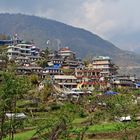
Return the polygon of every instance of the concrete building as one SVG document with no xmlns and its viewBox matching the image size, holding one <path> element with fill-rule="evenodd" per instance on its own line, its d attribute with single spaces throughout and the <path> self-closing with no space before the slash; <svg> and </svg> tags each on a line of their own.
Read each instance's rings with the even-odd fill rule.
<svg viewBox="0 0 140 140">
<path fill-rule="evenodd" d="M 51 66 L 49 66 L 44 68 L 43 73 L 46 73 L 53 76 L 54 75 L 62 75 L 63 73 L 61 69 L 61 64 L 55 64 Z"/>
<path fill-rule="evenodd" d="M 82 67 L 84 68 L 76 68 L 75 71 L 75 75 L 77 79 L 78 84 L 78 88 L 94 89 L 96 86 L 104 85 L 105 87 L 106 83 L 104 80 L 101 80 L 101 76 L 100 74 L 101 70 L 100 69 L 96 69 L 87 67 Z"/>
<path fill-rule="evenodd" d="M 7 55 L 9 59 L 13 59 L 19 56 L 20 56 L 20 51 L 19 47 L 18 47 L 14 45 L 10 45 L 6 48 L 9 49 L 7 51 Z"/>
<path fill-rule="evenodd" d="M 65 60 L 62 65 L 62 68 L 65 69 L 73 69 L 73 70 L 79 66 L 79 62 L 75 60 Z"/>
<path fill-rule="evenodd" d="M 70 89 L 78 87 L 77 86 L 77 78 L 75 76 L 69 75 L 54 75 L 53 79 L 56 85 L 57 83 L 61 89 L 62 88 L 65 87 Z"/>
<path fill-rule="evenodd" d="M 37 74 L 37 75 L 41 73 L 43 73 L 43 68 L 42 67 L 32 66 L 19 66 L 21 67 L 17 67 L 16 71 L 18 75 L 24 75 Z"/>
<path fill-rule="evenodd" d="M 111 81 L 112 81 L 111 84 L 116 87 L 134 87 L 132 88 L 136 87 L 136 84 L 139 80 L 135 77 L 137 76 L 125 75 L 117 75 L 113 77 Z"/>
<path fill-rule="evenodd" d="M 92 63 L 91 67 L 94 69 L 100 69 L 101 70 L 100 74 L 102 75 L 100 76 L 107 77 L 108 77 L 112 75 L 116 74 L 117 68 L 116 66 L 115 68 L 115 66 L 112 62 L 110 57 L 104 56 L 100 56 L 98 57 L 94 57 Z"/>
<path fill-rule="evenodd" d="M 60 48 L 58 52 L 58 56 L 59 54 L 62 58 L 66 58 L 71 60 L 75 60 L 75 53 L 68 48 L 70 47 L 66 47 L 64 48 Z"/>
<path fill-rule="evenodd" d="M 24 57 L 29 56 L 35 56 L 39 55 L 39 49 L 35 47 L 32 43 L 23 41 L 21 43 L 14 45 L 10 45 L 6 48 L 9 49 L 7 51 L 7 55 L 9 59 L 14 59 L 20 56 Z"/>
<path fill-rule="evenodd" d="M 75 76 L 77 77 L 78 81 L 78 82 L 82 82 L 92 80 L 97 80 L 95 81 L 99 80 L 100 76 L 100 72 L 102 72 L 98 69 L 96 69 L 85 67 L 81 68 L 76 68 L 75 71 Z"/>
</svg>

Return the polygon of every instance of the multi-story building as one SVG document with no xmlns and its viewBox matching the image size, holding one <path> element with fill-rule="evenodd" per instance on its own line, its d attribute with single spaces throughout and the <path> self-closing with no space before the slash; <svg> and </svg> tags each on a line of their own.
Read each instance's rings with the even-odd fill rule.
<svg viewBox="0 0 140 140">
<path fill-rule="evenodd" d="M 28 57 L 30 61 L 30 62 L 34 62 L 42 60 L 42 59 L 43 58 L 38 55 L 30 55 L 32 56 L 28 56 Z"/>
<path fill-rule="evenodd" d="M 14 45 L 9 45 L 8 47 L 7 54 L 10 60 L 11 59 L 15 59 L 17 57 L 22 56 L 24 57 L 29 56 L 33 56 L 31 55 L 36 56 L 39 54 L 39 49 L 35 47 L 32 43 L 23 41 L 21 43 Z"/>
<path fill-rule="evenodd" d="M 51 58 L 49 62 L 55 65 L 56 64 L 60 64 L 61 66 L 64 61 L 62 58 L 52 58 L 52 60 Z"/>
<path fill-rule="evenodd" d="M 62 58 L 66 58 L 71 60 L 75 60 L 75 53 L 68 48 L 70 47 L 66 47 L 64 48 L 60 48 L 58 52 L 58 56 L 59 54 Z"/>
<path fill-rule="evenodd" d="M 55 75 L 62 75 L 63 73 L 61 69 L 61 65 L 59 64 L 55 64 L 51 66 L 49 66 L 44 68 L 43 73 L 46 73 L 52 76 Z"/>
<path fill-rule="evenodd" d="M 74 52 L 72 51 L 67 47 L 63 48 L 61 48 L 57 51 L 54 51 L 52 54 L 52 51 L 49 55 L 49 60 L 54 64 L 61 64 L 62 69 L 69 69 L 73 70 L 79 66 L 83 64 L 82 63 L 80 59 L 76 59 L 76 56 Z"/>
<path fill-rule="evenodd" d="M 78 67 L 79 65 L 78 61 L 74 60 L 65 60 L 62 65 L 62 68 L 67 69 L 74 69 Z"/>
<path fill-rule="evenodd" d="M 24 56 L 19 56 L 14 59 L 16 63 L 21 65 L 25 64 L 29 64 L 34 62 L 42 60 L 43 59 L 39 56 L 30 56 L 22 57 Z"/>
<path fill-rule="evenodd" d="M 78 84 L 79 82 L 78 87 L 81 88 L 89 88 L 87 89 L 91 88 L 92 89 L 96 86 L 100 85 L 104 85 L 106 84 L 105 81 L 101 80 L 101 76 L 100 74 L 101 70 L 100 69 L 96 69 L 87 67 L 82 67 L 84 68 L 76 68 L 75 71 L 75 75 L 77 79 Z"/>
<path fill-rule="evenodd" d="M 100 72 L 102 72 L 98 69 L 94 70 L 96 69 L 85 67 L 81 68 L 76 68 L 75 71 L 75 75 L 77 78 L 79 83 L 80 82 L 92 80 L 97 80 L 95 81 L 99 80 L 100 76 Z"/>
<path fill-rule="evenodd" d="M 14 45 L 12 45 L 8 46 L 8 48 L 7 55 L 9 59 L 13 59 L 19 56 L 20 56 L 20 54 L 19 47 L 18 47 Z"/>
<path fill-rule="evenodd" d="M 34 56 L 38 56 L 40 51 L 41 50 L 32 44 L 31 49 L 30 47 L 31 51 L 30 49 L 31 53 L 31 55 Z"/>
<path fill-rule="evenodd" d="M 18 75 L 24 75 L 37 74 L 37 75 L 41 73 L 43 73 L 43 68 L 42 67 L 32 66 L 19 66 L 21 67 L 17 67 L 16 71 Z"/>
<path fill-rule="evenodd" d="M 64 88 L 65 87 L 71 89 L 72 88 L 76 88 L 77 86 L 77 78 L 75 76 L 71 75 L 54 75 L 53 79 L 56 85 L 57 84 L 58 84 L 60 88 Z"/>
<path fill-rule="evenodd" d="M 30 61 L 29 57 L 26 57 L 20 56 L 15 58 L 15 62 L 18 64 L 23 64 L 30 63 Z"/>
<path fill-rule="evenodd" d="M 75 58 L 75 52 L 71 51 L 69 47 L 63 47 L 65 48 L 61 48 L 57 51 L 51 52 L 50 51 L 49 58 L 59 58 L 66 59 L 75 60 L 76 56 Z"/>
<path fill-rule="evenodd" d="M 115 68 L 115 66 L 112 62 L 110 57 L 100 56 L 98 57 L 94 57 L 93 60 L 91 67 L 94 69 L 100 69 L 101 70 L 100 74 L 102 75 L 100 76 L 107 77 L 108 77 L 112 75 L 116 74 L 117 68 L 116 66 Z"/>
<path fill-rule="evenodd" d="M 128 75 L 117 75 L 113 77 L 111 81 L 111 83 L 112 85 L 118 87 L 116 86 L 121 87 L 136 87 L 136 84 L 139 80 L 140 79 L 136 78 L 135 74 L 134 76 Z"/>
</svg>

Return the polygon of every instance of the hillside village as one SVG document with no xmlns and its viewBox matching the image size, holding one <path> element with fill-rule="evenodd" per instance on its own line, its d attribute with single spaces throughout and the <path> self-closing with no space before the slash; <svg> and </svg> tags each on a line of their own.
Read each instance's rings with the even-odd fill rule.
<svg viewBox="0 0 140 140">
<path fill-rule="evenodd" d="M 140 0 L 27 0 L 1 0 L 0 3 L 0 140 L 140 140 L 140 23 L 139 21 L 140 17 L 139 10 Z"/>
<path fill-rule="evenodd" d="M 4 123 L 0 122 L 2 126 L 8 123 L 12 120 L 16 122 L 9 124 L 12 126 L 6 130 L 6 135 L 17 135 L 16 131 L 20 133 L 21 129 L 16 123 L 21 123 L 22 131 L 31 131 L 30 139 L 36 134 L 39 140 L 44 134 L 44 129 L 47 137 L 53 140 L 57 140 L 58 137 L 63 135 L 62 131 L 66 132 L 67 128 L 70 131 L 68 137 L 84 137 L 84 135 L 89 138 L 99 137 L 100 133 L 94 134 L 93 127 L 96 131 L 96 125 L 102 126 L 108 133 L 108 124 L 113 127 L 111 131 L 119 132 L 125 128 L 127 131 L 131 126 L 133 130 L 136 125 L 132 126 L 132 118 L 135 113 L 135 121 L 140 121 L 139 112 L 136 108 L 139 107 L 139 94 L 140 80 L 134 75 L 120 75 L 118 72 L 119 67 L 114 64 L 109 56 L 95 56 L 91 59 L 86 59 L 82 60 L 77 57 L 76 53 L 66 46 L 60 47 L 56 50 L 53 50 L 47 46 L 44 50 L 37 47 L 33 41 L 28 41 L 20 40 L 16 34 L 11 40 L 0 40 L 0 68 L 2 73 L 0 75 L 0 83 L 2 88 L 1 101 L 5 101 L 7 105 L 2 107 L 5 109 L 1 116 L 1 120 L 4 119 Z M 75 135 L 74 128 L 69 128 L 71 124 L 78 128 Z M 51 130 L 50 132 L 46 131 L 46 124 Z M 129 122 L 129 127 L 125 126 L 124 122 Z M 0 129 L 2 134 L 0 136 L 4 137 L 3 129 Z M 57 139 L 50 138 L 56 134 Z M 123 136 L 126 136 L 127 132 L 123 132 Z M 51 121 L 52 125 L 51 127 L 49 121 Z M 107 138 L 110 137 L 110 131 Z M 55 127 L 57 130 L 53 131 Z M 82 128 L 80 131 L 79 127 Z M 60 132 L 60 134 L 56 133 Z"/>
<path fill-rule="evenodd" d="M 53 82 L 59 86 L 59 88 L 61 88 L 65 87 L 70 89 L 75 88 L 81 88 L 85 89 L 94 90 L 95 87 L 99 86 L 105 90 L 105 89 L 110 88 L 113 86 L 119 86 L 138 87 L 139 85 L 139 79 L 135 76 L 137 75 L 121 75 L 116 71 L 120 68 L 114 64 L 109 56 L 98 56 L 94 57 L 90 60 L 86 60 L 82 61 L 81 59 L 77 58 L 76 53 L 72 51 L 69 47 L 66 47 L 58 48 L 58 50 L 51 50 L 51 48 L 46 47 L 46 49 L 42 50 L 36 47 L 34 43 L 31 41 L 26 42 L 28 41 L 19 40 L 16 35 L 13 40 L 11 42 L 7 40 L 8 41 L 1 42 L 1 44 L 8 45 L 5 54 L 8 58 L 8 61 L 12 61 L 16 64 L 16 68 L 15 70 L 18 76 L 19 75 L 30 75 L 34 74 L 38 77 L 40 82 L 42 81 L 49 76 Z M 3 65 L 3 61 L 1 59 L 1 65 Z"/>
</svg>

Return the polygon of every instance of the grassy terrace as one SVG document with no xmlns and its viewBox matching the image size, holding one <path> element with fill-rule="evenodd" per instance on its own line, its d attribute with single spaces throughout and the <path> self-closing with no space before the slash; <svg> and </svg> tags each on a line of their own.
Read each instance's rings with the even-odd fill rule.
<svg viewBox="0 0 140 140">
<path fill-rule="evenodd" d="M 22 121 L 19 119 L 15 119 L 10 126 L 6 119 L 5 124 L 7 124 L 11 127 L 7 127 L 7 137 L 3 140 L 9 140 L 8 134 L 11 134 L 11 128 L 14 128 L 17 133 L 14 136 L 14 140 L 34 140 L 31 138 L 41 139 L 42 135 L 46 138 L 48 136 L 44 135 L 47 134 L 51 137 L 63 138 L 65 137 L 74 139 L 80 137 L 84 135 L 84 140 L 88 138 L 92 139 L 100 139 L 107 138 L 119 138 L 116 136 L 122 137 L 126 136 L 127 131 L 135 136 L 139 136 L 135 134 L 139 128 L 139 124 L 136 120 L 137 115 L 140 114 L 140 101 L 138 104 L 134 104 L 134 100 L 137 98 L 132 93 L 128 94 L 128 89 L 122 90 L 123 94 L 113 95 L 94 95 L 99 93 L 98 92 L 92 95 L 88 96 L 83 96 L 77 99 L 70 97 L 66 101 L 62 101 L 58 100 L 50 95 L 52 87 L 46 86 L 44 90 L 39 92 L 37 91 L 33 91 L 20 100 L 16 101 L 16 106 L 11 110 L 17 110 L 17 112 L 24 112 L 27 118 Z M 131 121 L 123 123 L 114 121 L 114 117 L 118 118 L 128 114 L 132 116 Z M 3 96 L 4 100 L 6 96 L 10 94 L 11 90 Z M 139 94 L 139 91 L 135 91 L 135 94 Z M 35 135 L 37 130 L 39 135 Z M 17 100 L 16 96 L 12 98 Z M 113 89 L 116 91 L 121 89 Z M 7 99 L 11 99 L 11 95 L 10 97 Z M 14 91 L 15 86 L 12 90 Z M 135 131 L 135 133 L 132 132 Z"/>
<path fill-rule="evenodd" d="M 27 131 L 19 133 L 16 134 L 14 140 L 28 140 L 32 138 L 35 133 L 35 130 L 30 130 L 28 131 Z M 5 140 L 9 140 L 8 136 L 7 138 L 3 139 Z"/>
<path fill-rule="evenodd" d="M 109 123 L 99 124 L 89 126 L 88 131 L 87 129 L 87 134 L 106 133 L 106 132 L 108 133 L 115 132 L 119 132 L 124 129 L 124 125 L 125 127 L 124 123 L 114 122 L 113 123 Z M 14 140 L 28 140 L 34 137 L 38 137 L 36 136 L 34 136 L 34 135 L 36 131 L 35 128 L 34 130 L 30 130 L 22 132 L 16 134 Z M 80 127 L 81 123 L 85 121 L 87 119 L 85 118 L 78 118 L 73 121 L 73 122 L 77 127 L 76 126 L 77 131 L 80 131 L 81 129 Z M 132 125 L 128 127 L 131 128 L 129 129 L 134 128 L 136 127 Z M 4 140 L 8 140 L 8 137 L 4 139 Z"/>
</svg>

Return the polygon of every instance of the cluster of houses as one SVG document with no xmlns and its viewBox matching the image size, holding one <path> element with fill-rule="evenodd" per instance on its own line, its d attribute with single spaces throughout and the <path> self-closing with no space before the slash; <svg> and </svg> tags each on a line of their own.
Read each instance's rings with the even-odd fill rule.
<svg viewBox="0 0 140 140">
<path fill-rule="evenodd" d="M 44 52 L 35 46 L 33 42 L 19 41 L 18 42 L 14 42 L 7 47 L 7 55 L 9 59 L 10 60 L 14 60 L 17 65 L 16 71 L 18 75 L 27 75 L 36 74 L 39 78 L 43 80 L 49 76 L 53 82 L 53 83 L 58 85 L 61 88 L 65 87 L 70 89 L 78 87 L 79 88 L 88 88 L 93 89 L 97 86 L 100 86 L 102 88 L 107 87 L 111 84 L 115 86 L 133 86 L 136 81 L 138 81 L 139 80 L 134 77 L 122 76 L 117 75 L 117 71 L 118 67 L 115 66 L 112 62 L 110 57 L 106 56 L 102 56 L 94 57 L 86 66 L 82 61 L 82 60 L 77 58 L 75 52 L 74 52 L 68 47 L 61 48 L 56 51 L 49 51 L 49 52 L 46 57 L 42 57 L 42 53 L 44 53 Z M 45 59 L 45 66 L 41 66 L 40 67 L 39 62 L 44 61 Z"/>
</svg>

